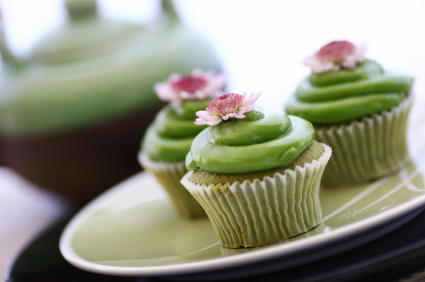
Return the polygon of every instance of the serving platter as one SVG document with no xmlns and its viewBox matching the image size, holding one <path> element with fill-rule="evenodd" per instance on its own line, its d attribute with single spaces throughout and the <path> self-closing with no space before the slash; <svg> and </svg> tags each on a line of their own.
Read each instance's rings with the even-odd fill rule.
<svg viewBox="0 0 425 282">
<path fill-rule="evenodd" d="M 327 281 L 341 282 L 370 281 L 380 282 L 397 281 L 402 278 L 407 278 L 413 273 L 424 270 L 425 258 L 423 254 L 425 250 L 425 209 L 421 208 L 422 212 L 400 228 L 360 247 L 309 264 L 255 276 L 229 280 L 233 282 L 255 282 L 260 281 L 279 282 L 283 280 L 292 282 Z M 105 275 L 84 271 L 69 264 L 61 255 L 58 242 L 62 232 L 71 217 L 67 216 L 44 231 L 30 244 L 26 246 L 11 265 L 6 275 L 6 282 L 43 282 L 50 281 L 73 282 L 156 282 L 160 279 L 152 277 L 129 277 Z M 418 273 L 413 276 L 418 277 Z"/>
<path fill-rule="evenodd" d="M 208 219 L 187 220 L 179 217 L 175 212 L 167 196 L 154 178 L 145 172 L 136 175 L 114 187 L 100 196 L 79 212 L 70 222 L 61 236 L 60 249 L 65 259 L 75 266 L 88 271 L 106 274 L 121 275 L 158 276 L 178 280 L 207 280 L 226 279 L 253 275 L 287 268 L 307 263 L 345 251 L 375 239 L 399 227 L 414 217 L 419 209 L 425 205 L 425 134 L 425 123 L 420 121 L 412 124 L 410 139 L 411 160 L 404 169 L 395 174 L 374 182 L 342 188 L 322 188 L 320 193 L 323 221 L 319 226 L 304 234 L 276 244 L 257 248 L 237 249 L 228 249 L 220 246 Z"/>
</svg>

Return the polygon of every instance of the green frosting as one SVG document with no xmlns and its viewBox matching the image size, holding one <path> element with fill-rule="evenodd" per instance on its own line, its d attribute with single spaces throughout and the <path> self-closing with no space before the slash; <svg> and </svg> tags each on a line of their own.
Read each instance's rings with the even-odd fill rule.
<svg viewBox="0 0 425 282">
<path fill-rule="evenodd" d="M 205 100 L 201 101 L 197 100 L 189 100 L 178 106 L 166 106 L 158 113 L 153 123 L 147 131 L 142 144 L 142 149 L 153 161 L 170 162 L 177 162 L 184 161 L 186 155 L 189 151 L 193 140 L 199 132 L 206 128 L 206 126 L 195 125 L 194 122 L 196 118 L 196 112 L 206 109 L 211 101 L 212 100 Z"/>
<path fill-rule="evenodd" d="M 413 82 L 413 78 L 409 76 L 399 75 L 384 72 L 381 67 L 376 61 L 368 60 L 353 69 L 344 69 L 317 74 L 313 73 L 301 81 L 297 88 L 295 93 L 289 99 L 286 104 L 285 109 L 288 114 L 296 115 L 306 119 L 315 124 L 329 124 L 345 122 L 375 113 L 390 109 L 396 106 L 405 98 L 412 86 Z"/>
<path fill-rule="evenodd" d="M 252 172 L 287 166 L 293 162 L 312 143 L 314 135 L 314 129 L 311 123 L 298 117 L 288 116 L 282 112 L 270 111 L 266 111 L 262 112 L 257 109 L 246 114 L 246 119 L 233 119 L 205 129 L 196 137 L 192 144 L 190 151 L 186 157 L 186 165 L 189 170 L 203 170 L 215 173 L 231 174 Z"/>
</svg>

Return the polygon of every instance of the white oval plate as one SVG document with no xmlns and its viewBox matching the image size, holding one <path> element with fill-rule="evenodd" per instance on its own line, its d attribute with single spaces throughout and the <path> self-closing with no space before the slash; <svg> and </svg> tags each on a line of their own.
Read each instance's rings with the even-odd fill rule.
<svg viewBox="0 0 425 282">
<path fill-rule="evenodd" d="M 60 249 L 64 257 L 72 264 L 84 270 L 103 274 L 145 276 L 166 276 L 170 279 L 201 280 L 226 279 L 263 273 L 299 265 L 341 252 L 375 239 L 395 229 L 415 216 L 414 212 L 425 205 L 425 125 L 423 121 L 414 123 L 410 137 L 410 151 L 415 153 L 405 169 L 394 175 L 372 183 L 354 186 L 344 189 L 322 189 L 320 193 L 323 218 L 323 223 L 307 233 L 273 245 L 258 248 L 238 249 L 227 249 L 220 246 L 208 219 L 194 220 L 187 220 L 179 218 L 172 208 L 170 202 L 158 183 L 148 173 L 140 173 L 116 186 L 100 196 L 79 212 L 71 221 L 63 232 L 60 242 Z"/>
</svg>

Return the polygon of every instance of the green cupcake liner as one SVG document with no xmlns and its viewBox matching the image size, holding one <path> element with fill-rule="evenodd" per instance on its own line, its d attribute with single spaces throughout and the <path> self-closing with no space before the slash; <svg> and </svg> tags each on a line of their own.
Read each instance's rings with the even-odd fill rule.
<svg viewBox="0 0 425 282">
<path fill-rule="evenodd" d="M 142 151 L 139 155 L 139 161 L 144 168 L 155 176 L 165 189 L 169 196 L 175 208 L 181 216 L 188 218 L 205 217 L 206 215 L 204 210 L 197 201 L 183 186 L 180 182 L 184 175 L 188 172 L 185 165 L 185 162 L 178 162 L 170 163 L 153 161 L 145 154 Z"/>
<path fill-rule="evenodd" d="M 409 160 L 406 138 L 408 116 L 412 103 L 413 97 L 411 95 L 400 104 L 389 111 L 385 111 L 379 114 L 374 114 L 370 117 L 364 117 L 359 121 L 353 121 L 348 124 L 315 127 L 315 139 L 332 147 L 333 155 L 323 175 L 322 184 L 326 186 L 333 186 L 344 185 L 362 182 L 375 179 L 397 171 Z"/>
<path fill-rule="evenodd" d="M 227 248 L 254 247 L 270 244 L 281 241 L 308 231 L 321 223 L 321 209 L 318 195 L 321 177 L 325 167 L 331 155 L 331 148 L 323 144 L 325 148 L 325 152 L 318 160 L 295 167 L 295 170 L 286 170 L 284 174 L 276 173 L 273 178 L 266 176 L 261 182 L 258 178 L 251 182 L 247 180 L 242 183 L 236 182 L 229 185 L 196 185 L 189 180 L 194 171 L 188 172 L 181 181 L 186 188 L 199 202 L 205 210 L 222 245 Z"/>
</svg>

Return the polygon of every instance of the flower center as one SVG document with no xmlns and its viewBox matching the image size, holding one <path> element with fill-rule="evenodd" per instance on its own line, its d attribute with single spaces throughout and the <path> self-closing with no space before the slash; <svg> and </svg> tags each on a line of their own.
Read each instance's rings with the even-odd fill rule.
<svg viewBox="0 0 425 282">
<path fill-rule="evenodd" d="M 181 91 L 185 91 L 191 93 L 196 92 L 194 91 L 199 90 L 206 86 L 207 82 L 207 81 L 201 78 L 192 77 L 190 76 L 186 76 L 175 82 L 171 84 L 171 86 L 174 90 L 179 92 Z"/>
<path fill-rule="evenodd" d="M 348 54 L 353 52 L 355 48 L 354 44 L 350 42 L 346 41 L 334 41 L 322 47 L 316 54 L 317 57 L 324 60 L 333 61 L 341 61 Z"/>
<path fill-rule="evenodd" d="M 221 116 L 228 114 L 226 113 L 237 112 L 238 108 L 242 105 L 244 97 L 241 95 L 233 93 L 229 93 L 231 94 L 226 94 L 218 97 L 213 100 L 207 108 L 207 112 L 213 113 L 217 113 Z"/>
</svg>

